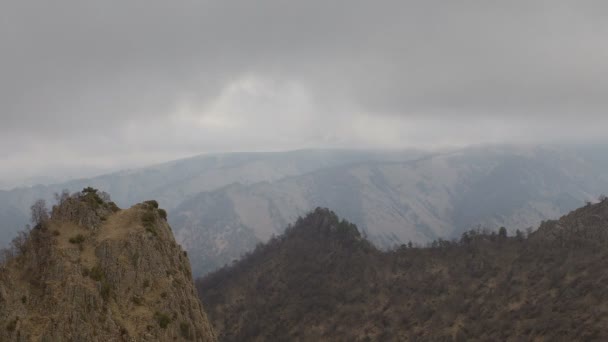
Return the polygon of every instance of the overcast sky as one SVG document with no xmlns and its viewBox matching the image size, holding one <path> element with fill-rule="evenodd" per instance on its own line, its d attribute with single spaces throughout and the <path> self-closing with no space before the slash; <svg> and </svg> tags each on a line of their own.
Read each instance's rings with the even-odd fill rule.
<svg viewBox="0 0 608 342">
<path fill-rule="evenodd" d="M 322 0 L 174 1 L 158 0 L 50 1 L 4 0 L 0 4 L 0 183 L 31 176 L 92 172 L 96 170 L 136 166 L 205 152 L 280 150 L 315 147 L 397 148 L 458 146 L 485 143 L 583 142 L 605 140 L 608 118 L 608 1 L 430 1 L 338 1 Z"/>
</svg>

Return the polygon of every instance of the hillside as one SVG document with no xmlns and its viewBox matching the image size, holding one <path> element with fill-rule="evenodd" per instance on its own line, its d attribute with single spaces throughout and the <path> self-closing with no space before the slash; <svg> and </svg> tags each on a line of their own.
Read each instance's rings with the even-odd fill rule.
<svg viewBox="0 0 608 342">
<path fill-rule="evenodd" d="M 144 202 L 122 211 L 104 195 L 91 188 L 73 194 L 63 193 L 49 214 L 42 202 L 37 202 L 32 211 L 36 224 L 32 230 L 21 234 L 13 242 L 13 249 L 4 251 L 4 261 L 0 266 L 0 341 L 160 341 L 178 340 L 187 341 L 215 341 L 215 335 L 196 296 L 187 255 L 175 241 L 164 212 L 155 201 Z"/>
<path fill-rule="evenodd" d="M 423 341 L 432 340 L 479 341 L 498 340 L 509 341 L 608 340 L 608 294 L 604 285 L 608 278 L 606 264 L 608 257 L 608 200 L 578 209 L 556 221 L 545 221 L 538 230 L 528 236 L 520 232 L 508 237 L 505 229 L 497 233 L 474 231 L 465 233 L 457 243 L 440 240 L 425 248 L 403 246 L 391 252 L 379 251 L 362 238 L 356 228 L 325 209 L 318 209 L 297 222 L 282 235 L 257 248 L 239 261 L 197 281 L 197 288 L 220 341 L 313 340 L 357 341 Z"/>
<path fill-rule="evenodd" d="M 299 175 L 329 167 L 363 161 L 399 161 L 412 159 L 422 155 L 417 151 L 365 151 L 343 150 L 303 150 L 298 151 L 263 153 L 231 153 L 202 155 L 134 170 L 127 170 L 85 179 L 80 179 L 58 184 L 33 186 L 4 191 L 0 189 L 0 246 L 6 245 L 27 222 L 29 206 L 36 200 L 40 198 L 51 201 L 55 193 L 59 193 L 65 189 L 74 192 L 89 186 L 111 193 L 115 202 L 122 207 L 127 207 L 150 198 L 156 199 L 162 207 L 171 210 L 187 199 L 203 191 L 212 191 L 227 185 L 236 183 L 246 185 L 264 181 L 271 182 L 291 176 Z"/>
<path fill-rule="evenodd" d="M 176 238 L 189 251 L 195 275 L 200 275 L 232 261 L 253 248 L 257 243 L 266 241 L 274 234 L 280 234 L 288 223 L 316 207 L 329 207 L 342 217 L 347 217 L 361 229 L 376 246 L 386 248 L 409 242 L 425 243 L 439 238 L 448 239 L 459 236 L 463 232 L 477 226 L 492 229 L 504 226 L 511 232 L 537 226 L 541 221 L 562 215 L 604 192 L 608 192 L 608 182 L 599 175 L 605 175 L 595 164 L 564 151 L 542 148 L 524 149 L 502 148 L 479 148 L 432 156 L 404 162 L 366 162 L 337 166 L 279 180 L 248 185 L 232 185 L 210 192 L 205 192 L 186 200 L 170 212 L 169 219 L 176 232 Z"/>
</svg>

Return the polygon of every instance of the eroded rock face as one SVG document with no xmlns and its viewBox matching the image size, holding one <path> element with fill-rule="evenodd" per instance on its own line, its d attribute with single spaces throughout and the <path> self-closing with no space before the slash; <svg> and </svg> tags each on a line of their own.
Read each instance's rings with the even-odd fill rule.
<svg viewBox="0 0 608 342">
<path fill-rule="evenodd" d="M 195 292 L 187 255 L 175 241 L 163 211 L 158 209 L 156 202 L 147 202 L 122 211 L 113 210 L 100 217 L 101 226 L 85 227 L 77 220 L 69 221 L 53 218 L 42 227 L 32 230 L 24 244 L 24 252 L 8 261 L 0 270 L 0 341 L 215 341 L 215 336 Z"/>
</svg>

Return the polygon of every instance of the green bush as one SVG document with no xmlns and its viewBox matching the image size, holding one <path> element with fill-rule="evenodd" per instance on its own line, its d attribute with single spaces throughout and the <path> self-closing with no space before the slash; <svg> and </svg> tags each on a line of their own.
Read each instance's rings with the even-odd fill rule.
<svg viewBox="0 0 608 342">
<path fill-rule="evenodd" d="M 137 305 L 142 305 L 143 301 L 143 299 L 141 297 L 137 296 L 133 296 L 132 298 L 132 302 Z"/>
<path fill-rule="evenodd" d="M 157 312 L 156 312 L 154 316 L 157 321 L 159 325 L 162 329 L 166 329 L 167 327 L 171 322 L 171 318 L 167 315 L 163 313 Z"/>
<path fill-rule="evenodd" d="M 143 203 L 155 209 L 158 209 L 159 205 L 157 201 L 155 200 L 148 200 Z"/>
<path fill-rule="evenodd" d="M 98 265 L 94 267 L 88 272 L 89 277 L 94 280 L 96 281 L 100 281 L 104 279 L 105 277 L 105 275 L 103 271 L 99 265 Z"/>
<path fill-rule="evenodd" d="M 101 286 L 100 293 L 103 299 L 106 301 L 109 299 L 110 295 L 110 286 L 107 282 L 103 282 Z"/>
<path fill-rule="evenodd" d="M 6 329 L 9 332 L 13 332 L 16 328 L 17 323 L 19 318 L 18 317 L 16 318 L 7 324 Z"/>
<path fill-rule="evenodd" d="M 111 201 L 106 204 L 108 208 L 109 209 L 113 212 L 117 212 L 121 210 L 120 209 L 116 204 L 115 202 Z"/>
<path fill-rule="evenodd" d="M 84 242 L 85 241 L 85 237 L 81 234 L 79 234 L 75 236 L 70 238 L 69 241 L 70 243 L 75 244 L 79 244 Z"/>
<path fill-rule="evenodd" d="M 149 211 L 147 211 L 143 213 L 142 218 L 142 223 L 143 223 L 145 227 L 149 227 L 153 225 L 155 223 L 156 219 L 156 218 L 153 212 Z"/>
<path fill-rule="evenodd" d="M 165 209 L 158 209 L 159 216 L 164 220 L 166 221 L 167 219 L 167 213 Z"/>
</svg>

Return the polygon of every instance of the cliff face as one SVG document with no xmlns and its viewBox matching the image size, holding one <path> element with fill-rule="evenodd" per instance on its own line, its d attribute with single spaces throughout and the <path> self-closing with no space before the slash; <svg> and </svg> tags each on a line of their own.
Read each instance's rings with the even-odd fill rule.
<svg viewBox="0 0 608 342">
<path fill-rule="evenodd" d="M 66 196 L 54 207 L 51 217 L 35 227 L 16 244 L 16 255 L 0 266 L 0 340 L 7 341 L 215 341 L 214 334 L 195 292 L 187 255 L 175 241 L 164 212 L 153 200 L 122 211 L 91 192 Z"/>
</svg>

